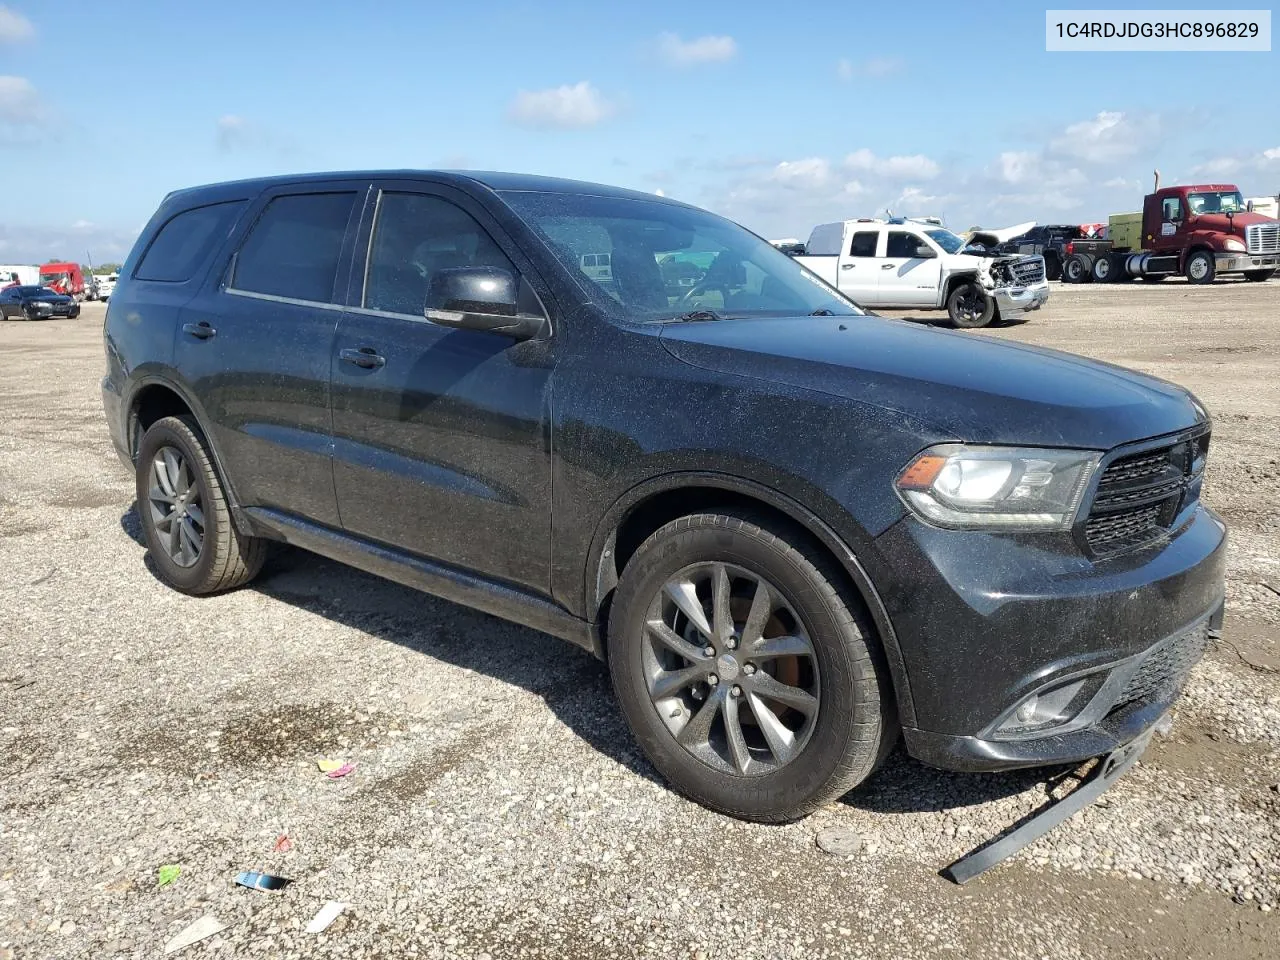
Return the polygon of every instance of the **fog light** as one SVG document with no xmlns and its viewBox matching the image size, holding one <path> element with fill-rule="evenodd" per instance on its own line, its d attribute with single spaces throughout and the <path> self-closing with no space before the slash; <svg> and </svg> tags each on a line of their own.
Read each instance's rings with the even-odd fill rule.
<svg viewBox="0 0 1280 960">
<path fill-rule="evenodd" d="M 1035 720 L 1038 703 L 1038 696 L 1032 695 L 1017 708 L 1016 717 L 1018 721 L 1024 724 L 1030 724 Z"/>
<path fill-rule="evenodd" d="M 1032 694 L 1022 701 L 999 727 L 997 732 L 1016 734 L 1051 728 L 1065 723 L 1073 718 L 1085 704 L 1096 689 L 1096 683 L 1090 683 L 1090 690 L 1083 690 L 1090 678 L 1084 678 L 1053 689 Z M 1080 697 L 1082 690 L 1086 695 Z"/>
</svg>

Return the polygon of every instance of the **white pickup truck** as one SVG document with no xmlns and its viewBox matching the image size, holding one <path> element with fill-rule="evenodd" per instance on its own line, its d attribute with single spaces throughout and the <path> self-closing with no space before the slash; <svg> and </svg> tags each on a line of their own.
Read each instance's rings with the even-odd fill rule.
<svg viewBox="0 0 1280 960">
<path fill-rule="evenodd" d="M 888 220 L 860 219 L 823 224 L 814 228 L 798 261 L 859 304 L 869 308 L 946 309 L 954 326 L 966 328 L 983 327 L 995 321 L 1011 322 L 1042 306 L 1050 295 L 1042 256 L 1000 255 L 988 251 L 1004 240 L 1026 231 L 1030 223 L 1000 230 L 975 232 L 967 241 L 933 222 L 896 218 Z"/>
</svg>

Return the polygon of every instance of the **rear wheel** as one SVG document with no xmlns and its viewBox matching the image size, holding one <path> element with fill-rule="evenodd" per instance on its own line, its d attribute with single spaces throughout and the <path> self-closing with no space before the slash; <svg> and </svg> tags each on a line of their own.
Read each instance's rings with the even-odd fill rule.
<svg viewBox="0 0 1280 960">
<path fill-rule="evenodd" d="M 628 562 L 611 608 L 608 653 L 615 688 L 629 725 L 653 765 L 679 792 L 721 813 L 752 820 L 780 823 L 802 817 L 858 785 L 874 771 L 896 741 L 898 730 L 881 656 L 868 622 L 840 593 L 837 574 L 795 546 L 805 540 L 744 516 L 708 513 L 679 518 L 653 533 Z"/>
<path fill-rule="evenodd" d="M 1091 280 L 1090 265 L 1083 254 L 1073 254 L 1066 259 L 1063 268 L 1063 279 L 1070 283 L 1083 283 Z"/>
<path fill-rule="evenodd" d="M 1186 260 L 1184 270 L 1186 279 L 1192 284 L 1207 284 L 1214 281 L 1216 274 L 1216 263 L 1214 255 L 1211 251 L 1200 250 L 1191 254 Z"/>
<path fill-rule="evenodd" d="M 1116 278 L 1115 273 L 1115 265 L 1109 256 L 1104 255 L 1097 258 L 1092 265 L 1092 277 L 1095 282 L 1102 283 L 1114 282 Z"/>
<path fill-rule="evenodd" d="M 188 594 L 206 594 L 232 589 L 250 581 L 259 572 L 266 557 L 267 540 L 239 535 L 232 522 L 226 496 L 204 441 L 189 418 L 167 416 L 148 428 L 139 445 L 136 473 L 137 506 L 149 552 L 162 578 L 173 587 Z"/>
<path fill-rule="evenodd" d="M 984 327 L 991 323 L 995 316 L 996 310 L 995 302 L 976 282 L 966 282 L 957 286 L 948 297 L 947 308 L 950 320 L 956 328 L 968 329 Z"/>
<path fill-rule="evenodd" d="M 1255 270 L 1253 271 L 1246 271 L 1244 274 L 1246 280 L 1253 282 L 1264 282 L 1270 279 L 1278 271 L 1272 270 Z"/>
</svg>

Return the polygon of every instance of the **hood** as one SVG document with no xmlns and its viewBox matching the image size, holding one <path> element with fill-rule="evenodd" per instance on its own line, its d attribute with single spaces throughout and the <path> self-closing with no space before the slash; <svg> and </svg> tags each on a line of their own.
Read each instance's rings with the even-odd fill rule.
<svg viewBox="0 0 1280 960">
<path fill-rule="evenodd" d="M 28 296 L 26 300 L 34 302 L 65 303 L 71 302 L 73 298 L 66 295 L 55 293 L 41 293 Z"/>
<path fill-rule="evenodd" d="M 1046 349 L 875 317 L 807 317 L 730 320 L 665 325 L 661 341 L 676 358 L 702 368 L 826 393 L 911 418 L 940 432 L 940 439 L 1105 450 L 1119 444 L 1185 429 L 1204 419 L 1200 407 L 1187 391 L 1173 384 L 1120 367 Z"/>
<path fill-rule="evenodd" d="M 972 232 L 967 240 L 967 244 L 979 244 L 986 247 L 992 247 L 1022 235 L 1026 233 L 1036 225 L 1037 221 L 1030 221 L 1005 228 L 993 229 L 979 229 Z"/>
<path fill-rule="evenodd" d="M 1237 230 L 1242 236 L 1246 226 L 1259 223 L 1275 223 L 1275 219 L 1256 213 L 1247 211 L 1233 214 L 1229 219 L 1225 213 L 1209 213 L 1197 215 L 1190 221 L 1190 229 L 1195 230 L 1204 230 L 1225 233 L 1230 233 Z"/>
</svg>

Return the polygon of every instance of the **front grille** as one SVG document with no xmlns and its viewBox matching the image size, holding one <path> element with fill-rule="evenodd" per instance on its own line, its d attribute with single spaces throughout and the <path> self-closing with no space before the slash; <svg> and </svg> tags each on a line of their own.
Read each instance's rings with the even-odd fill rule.
<svg viewBox="0 0 1280 960">
<path fill-rule="evenodd" d="M 1273 254 L 1280 253 L 1280 223 L 1271 223 L 1267 224 L 1253 224 L 1246 227 L 1246 247 L 1249 254 Z"/>
<path fill-rule="evenodd" d="M 1155 449 L 1119 458 L 1108 465 L 1100 478 L 1084 529 L 1084 535 L 1090 551 L 1099 556 L 1108 555 L 1156 541 L 1167 532 L 1183 507 L 1197 495 L 1207 453 L 1209 438 L 1208 432 Z"/>
<path fill-rule="evenodd" d="M 1045 265 L 1042 257 L 1036 256 L 1028 256 L 1013 262 L 1010 266 L 1010 270 L 1017 285 L 1026 286 L 1036 285 L 1044 281 L 1045 273 Z"/>
<path fill-rule="evenodd" d="M 1181 690 L 1191 670 L 1203 656 L 1210 642 L 1207 621 L 1185 633 L 1164 643 L 1148 654 L 1128 682 L 1115 703 L 1113 709 L 1139 701 L 1155 701 L 1169 698 Z"/>
</svg>

